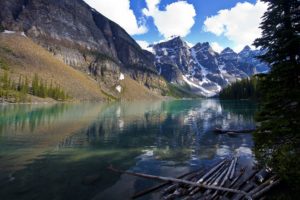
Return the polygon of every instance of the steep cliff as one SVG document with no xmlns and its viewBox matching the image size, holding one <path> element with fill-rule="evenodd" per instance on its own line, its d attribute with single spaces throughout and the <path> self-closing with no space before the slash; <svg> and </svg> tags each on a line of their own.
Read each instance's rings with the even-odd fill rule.
<svg viewBox="0 0 300 200">
<path fill-rule="evenodd" d="M 98 81 L 104 91 L 114 96 L 119 96 L 119 91 L 113 89 L 120 84 L 119 78 L 122 72 L 158 94 L 166 90 L 166 83 L 158 74 L 154 65 L 154 57 L 140 48 L 140 47 L 120 26 L 108 19 L 87 5 L 84 1 L 80 0 L 0 0 L 0 6 L 1 10 L 0 15 L 0 22 L 2 27 L 6 30 L 22 32 L 43 47 L 49 51 L 57 58 L 76 69 L 88 74 Z"/>
</svg>

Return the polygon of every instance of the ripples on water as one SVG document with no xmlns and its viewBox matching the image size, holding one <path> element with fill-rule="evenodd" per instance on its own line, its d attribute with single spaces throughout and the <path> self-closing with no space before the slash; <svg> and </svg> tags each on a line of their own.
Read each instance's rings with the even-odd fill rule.
<svg viewBox="0 0 300 200">
<path fill-rule="evenodd" d="M 253 158 L 251 149 L 253 145 L 251 135 L 241 135 L 234 137 L 223 135 L 216 135 L 211 131 L 216 127 L 221 127 L 225 129 L 248 129 L 254 127 L 253 117 L 255 110 L 255 104 L 245 101 L 191 100 L 182 100 L 178 101 L 120 103 L 114 104 L 72 104 L 46 105 L 12 105 L 0 106 L 0 200 L 23 199 L 129 199 L 133 193 L 153 184 L 154 182 L 124 175 L 120 176 L 107 171 L 106 167 L 111 164 L 121 169 L 167 176 L 177 176 L 190 170 L 205 167 L 224 157 L 235 154 L 241 155 L 244 163 L 253 164 Z M 149 196 L 144 199 L 155 199 L 155 196 Z"/>
</svg>

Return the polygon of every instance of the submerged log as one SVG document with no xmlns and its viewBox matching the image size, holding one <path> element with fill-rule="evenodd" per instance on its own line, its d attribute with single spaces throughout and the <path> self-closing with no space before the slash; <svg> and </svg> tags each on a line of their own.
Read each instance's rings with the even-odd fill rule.
<svg viewBox="0 0 300 200">
<path fill-rule="evenodd" d="M 213 173 L 218 169 L 220 168 L 218 167 L 220 167 L 228 160 L 225 160 L 221 161 L 218 165 L 214 167 L 200 179 L 196 182 L 198 183 L 201 183 Z"/>
<path fill-rule="evenodd" d="M 254 171 L 249 175 L 245 178 L 238 178 L 238 180 L 234 180 L 233 182 L 234 182 L 231 186 L 230 184 L 230 188 L 234 189 L 238 189 L 238 190 L 245 184 L 255 176 L 258 171 L 256 171 L 258 170 Z M 225 197 L 230 194 L 227 192 L 225 192 L 224 197 Z M 246 172 L 242 172 L 242 175 L 239 177 L 243 177 L 241 176 Z"/>
<path fill-rule="evenodd" d="M 189 193 L 189 191 L 193 188 L 191 187 L 187 187 L 190 185 L 187 185 L 175 183 L 164 190 L 163 194 L 167 194 L 175 191 L 175 193 L 177 189 L 184 187 L 186 187 L 186 192 L 184 193 Z M 185 180 L 188 180 L 194 182 L 198 180 L 197 176 L 202 176 L 205 172 L 205 170 L 201 170 L 203 171 L 196 173 L 189 175 L 191 176 L 185 177 Z"/>
<path fill-rule="evenodd" d="M 256 199 L 260 197 L 265 193 L 267 192 L 273 187 L 279 184 L 280 180 L 279 182 L 279 179 L 276 180 L 268 185 L 258 192 L 254 194 L 253 193 L 252 199 Z"/>
<path fill-rule="evenodd" d="M 236 157 L 233 159 L 232 160 L 225 176 L 219 186 L 224 186 L 225 182 L 229 180 L 230 174 L 232 173 L 232 169 L 233 171 L 235 167 Z M 212 195 L 212 199 L 213 198 L 217 195 L 219 191 L 214 191 L 216 192 Z"/>
<path fill-rule="evenodd" d="M 255 199 L 263 197 L 271 188 L 279 183 L 279 179 L 270 173 L 268 180 L 265 179 L 261 182 L 257 180 L 258 175 L 261 175 L 261 172 L 265 169 L 259 170 L 247 170 L 246 174 L 246 168 L 243 168 L 237 172 L 238 157 L 234 156 L 234 157 L 223 159 L 222 161 L 218 162 L 208 170 L 196 171 L 186 173 L 176 178 L 157 176 L 147 174 L 130 172 L 116 169 L 112 167 L 108 167 L 109 170 L 116 172 L 149 179 L 163 181 L 164 183 L 147 189 L 136 194 L 132 198 L 134 199 L 164 187 L 161 198 L 166 200 L 170 199 L 209 200 L 207 199 L 214 200 L 221 199 L 225 200 L 232 199 L 236 200 L 245 199 Z M 264 178 L 268 178 L 265 175 Z"/>
<path fill-rule="evenodd" d="M 216 172 L 213 172 L 215 173 L 211 175 L 207 180 L 202 183 L 206 184 L 212 184 L 219 175 L 226 169 L 226 165 L 222 165 Z"/>
<path fill-rule="evenodd" d="M 164 183 L 148 188 L 142 191 L 137 193 L 132 196 L 132 199 L 135 199 L 150 193 L 155 191 L 166 186 L 172 182 L 167 182 L 165 183 Z M 178 178 L 180 179 L 192 174 L 197 173 L 198 170 L 196 171 L 189 172 L 177 177 Z"/>
<path fill-rule="evenodd" d="M 116 169 L 111 166 L 107 168 L 110 170 L 118 173 L 122 173 L 134 176 L 150 179 L 163 181 L 168 182 L 180 183 L 188 185 L 197 187 L 201 187 L 207 189 L 217 190 L 240 194 L 244 195 L 247 199 L 251 199 L 247 193 L 243 191 L 235 189 L 228 188 L 210 185 L 207 185 L 199 183 L 189 181 L 185 180 L 167 177 L 150 175 L 146 174 L 130 172 Z"/>
<path fill-rule="evenodd" d="M 223 161 L 222 161 L 205 174 L 196 182 L 198 183 L 202 183 L 206 185 L 211 185 L 210 183 L 215 180 L 219 173 L 222 173 L 222 168 L 223 170 L 226 163 L 228 161 L 224 159 Z M 187 190 L 190 192 L 190 195 L 193 195 L 201 191 L 199 187 L 191 187 Z M 204 181 L 206 178 L 207 180 L 204 183 Z"/>
<path fill-rule="evenodd" d="M 238 157 L 235 157 L 234 160 L 233 167 L 232 165 L 232 170 L 231 170 L 229 178 L 230 180 L 233 179 L 235 173 L 235 169 L 237 164 Z"/>
<path fill-rule="evenodd" d="M 233 159 L 230 164 L 226 165 L 226 167 L 215 179 L 212 184 L 215 185 L 221 186 L 222 187 L 227 179 L 229 179 L 226 177 L 228 177 L 230 170 L 231 163 L 235 162 L 234 161 Z M 209 199 L 213 199 L 213 197 L 215 197 L 218 193 L 220 191 L 216 191 L 211 195 L 210 195 Z M 204 195 L 208 196 L 212 191 L 211 190 L 207 190 L 204 194 Z M 207 198 L 209 197 L 205 197 Z"/>
<path fill-rule="evenodd" d="M 255 129 L 251 129 L 239 130 L 224 130 L 219 128 L 215 128 L 214 131 L 215 133 L 224 134 L 228 134 L 228 133 L 232 134 L 247 133 L 251 133 L 255 131 Z"/>
<path fill-rule="evenodd" d="M 270 178 L 265 182 L 260 185 L 249 192 L 250 195 L 252 195 L 263 189 L 265 187 L 273 183 L 277 177 L 275 175 Z"/>
<path fill-rule="evenodd" d="M 245 168 L 241 169 L 241 170 L 237 177 L 234 178 L 230 183 L 228 187 L 231 188 L 236 188 L 234 187 L 235 185 L 238 181 L 244 174 L 246 170 L 246 168 Z M 221 192 L 220 195 L 220 199 L 227 199 L 226 196 L 226 194 L 229 194 L 226 192 Z"/>
<path fill-rule="evenodd" d="M 226 175 L 227 174 L 228 174 L 229 167 L 225 168 L 225 169 L 221 174 L 218 178 L 217 176 L 217 178 L 214 182 L 213 185 L 219 185 L 221 181 Z"/>
</svg>

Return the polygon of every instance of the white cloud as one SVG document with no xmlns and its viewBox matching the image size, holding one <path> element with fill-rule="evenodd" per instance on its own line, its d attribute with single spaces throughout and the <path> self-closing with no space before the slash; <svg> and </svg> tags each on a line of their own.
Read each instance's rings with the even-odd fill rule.
<svg viewBox="0 0 300 200">
<path fill-rule="evenodd" d="M 258 0 L 255 5 L 248 2 L 241 3 L 237 3 L 234 8 L 228 9 L 220 10 L 217 15 L 209 17 L 205 20 L 204 25 L 204 29 L 205 31 L 213 33 L 218 36 L 223 35 L 233 42 L 235 46 L 234 45 L 234 50 L 238 51 L 242 49 L 246 45 L 251 45 L 255 39 L 261 36 L 261 30 L 259 26 L 261 22 L 261 18 L 267 9 L 267 4 L 262 2 Z"/>
<path fill-rule="evenodd" d="M 133 10 L 130 9 L 130 0 L 85 0 L 85 2 L 98 11 L 102 14 L 118 24 L 122 27 L 131 35 L 143 34 L 147 32 L 148 30 L 145 24 L 144 20 L 137 20 L 136 16 L 134 14 Z"/>
<path fill-rule="evenodd" d="M 147 8 L 143 9 L 143 13 L 148 17 L 152 17 L 155 25 L 160 33 L 166 38 L 171 37 L 169 36 L 175 35 L 184 37 L 190 33 L 191 29 L 195 23 L 194 17 L 196 16 L 196 12 L 194 6 L 190 4 L 185 1 L 178 1 L 170 4 L 165 7 L 165 10 L 159 10 L 159 4 L 162 0 L 146 0 Z"/>
<path fill-rule="evenodd" d="M 140 46 L 142 49 L 147 50 L 151 52 L 153 52 L 153 48 L 149 47 L 149 43 L 146 41 L 140 40 L 136 40 L 136 41 Z"/>
<path fill-rule="evenodd" d="M 135 41 L 139 44 L 141 48 L 146 49 L 148 48 L 149 44 L 147 41 L 140 40 L 137 40 Z"/>
<path fill-rule="evenodd" d="M 223 47 L 218 43 L 216 42 L 212 42 L 211 45 L 212 49 L 217 52 L 219 53 L 225 48 Z"/>
</svg>

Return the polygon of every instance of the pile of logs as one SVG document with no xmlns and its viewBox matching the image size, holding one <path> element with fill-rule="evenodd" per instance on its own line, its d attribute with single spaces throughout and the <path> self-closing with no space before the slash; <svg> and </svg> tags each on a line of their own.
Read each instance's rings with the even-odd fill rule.
<svg viewBox="0 0 300 200">
<path fill-rule="evenodd" d="M 257 170 L 243 168 L 237 169 L 238 161 L 238 157 L 233 157 L 224 159 L 209 169 L 206 170 L 190 172 L 181 176 L 176 178 L 156 176 L 146 174 L 129 172 L 118 170 L 112 167 L 109 167 L 110 170 L 117 172 L 150 179 L 163 181 L 166 182 L 138 193 L 133 196 L 133 199 L 138 198 L 144 195 L 148 194 L 157 190 L 161 190 L 161 199 L 169 200 L 174 199 L 182 199 L 186 200 L 201 199 L 225 199 L 223 200 L 231 199 L 235 200 L 244 199 L 261 199 L 271 188 L 279 183 L 279 178 L 265 169 Z"/>
</svg>

